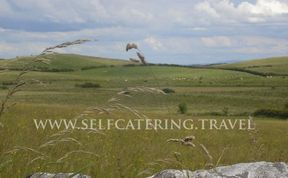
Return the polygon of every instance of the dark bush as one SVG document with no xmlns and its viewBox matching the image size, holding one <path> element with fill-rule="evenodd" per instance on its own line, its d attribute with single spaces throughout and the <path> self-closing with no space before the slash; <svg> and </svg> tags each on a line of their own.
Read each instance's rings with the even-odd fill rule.
<svg viewBox="0 0 288 178">
<path fill-rule="evenodd" d="M 224 107 L 222 110 L 223 115 L 228 116 L 229 114 L 229 108 L 228 107 Z"/>
<path fill-rule="evenodd" d="M 87 82 L 82 84 L 78 84 L 74 85 L 77 87 L 86 88 L 99 88 L 102 86 L 100 84 Z"/>
<path fill-rule="evenodd" d="M 175 90 L 174 90 L 170 88 L 165 88 L 161 90 L 163 91 L 163 92 L 167 94 L 171 93 L 175 93 Z"/>
<path fill-rule="evenodd" d="M 288 103 L 285 103 L 284 105 L 284 109 L 287 110 L 288 110 Z"/>
<path fill-rule="evenodd" d="M 262 116 L 271 117 L 283 119 L 288 119 L 288 111 L 275 110 L 271 109 L 260 109 L 254 112 L 254 116 Z"/>
<path fill-rule="evenodd" d="M 4 81 L 3 80 L 2 85 L 7 85 L 5 86 L 9 85 L 13 85 L 17 84 L 13 81 Z"/>
<path fill-rule="evenodd" d="M 68 69 L 62 68 L 64 69 L 50 68 L 52 69 L 42 70 L 40 71 L 51 72 L 71 72 L 75 70 L 71 69 L 67 68 Z"/>
<path fill-rule="evenodd" d="M 35 71 L 50 72 L 69 72 L 76 71 L 74 69 L 66 68 L 56 68 L 42 67 L 38 67 L 34 69 L 31 69 Z"/>
<path fill-rule="evenodd" d="M 8 87 L 6 86 L 0 85 L 0 89 L 8 89 Z"/>
<path fill-rule="evenodd" d="M 105 65 L 100 65 L 98 66 L 86 66 L 81 68 L 81 70 L 86 70 L 95 69 L 109 67 Z"/>
<path fill-rule="evenodd" d="M 182 114 L 186 114 L 188 110 L 187 105 L 186 103 L 180 103 L 178 106 L 178 112 Z"/>
</svg>

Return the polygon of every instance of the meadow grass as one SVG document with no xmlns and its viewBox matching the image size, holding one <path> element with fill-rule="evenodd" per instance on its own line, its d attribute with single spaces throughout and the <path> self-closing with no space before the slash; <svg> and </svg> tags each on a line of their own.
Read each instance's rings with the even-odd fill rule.
<svg viewBox="0 0 288 178">
<path fill-rule="evenodd" d="M 93 177 L 132 177 L 145 177 L 163 169 L 173 168 L 194 170 L 207 168 L 207 157 L 199 147 L 193 148 L 166 142 L 172 138 L 183 138 L 194 134 L 196 140 L 205 146 L 213 158 L 213 165 L 227 165 L 241 162 L 262 161 L 279 161 L 288 162 L 288 140 L 288 121 L 264 117 L 255 118 L 257 131 L 225 130 L 159 130 L 155 131 L 147 130 L 129 130 L 125 131 L 113 130 L 99 132 L 78 130 L 64 132 L 53 130 L 36 130 L 32 119 L 72 119 L 78 116 L 89 107 L 107 107 L 108 100 L 112 98 L 120 99 L 122 105 L 136 110 L 150 118 L 159 119 L 248 119 L 248 116 L 258 109 L 272 109 L 283 110 L 288 102 L 288 77 L 278 77 L 268 78 L 240 72 L 215 69 L 198 69 L 162 66 L 141 66 L 131 67 L 117 66 L 82 70 L 78 70 L 67 72 L 29 72 L 24 78 L 27 83 L 20 92 L 11 98 L 10 103 L 16 102 L 17 104 L 4 114 L 0 121 L 3 125 L 0 129 L 1 140 L 0 147 L 0 177 L 24 177 L 34 172 L 75 172 L 80 171 Z M 160 90 L 164 88 L 171 88 L 176 92 L 167 95 L 151 92 L 131 92 L 126 95 L 118 95 L 122 91 L 130 91 L 128 87 L 137 87 L 154 87 Z M 19 72 L 15 71 L 0 73 L 0 84 L 9 87 L 13 87 L 13 81 Z M 135 115 L 128 112 L 116 112 L 116 114 L 95 116 L 102 118 L 114 118 L 135 119 Z M 100 84 L 100 88 L 85 88 L 77 87 L 76 84 L 87 82 Z M 178 105 L 183 102 L 187 103 L 187 114 L 181 114 L 177 113 Z M 0 89 L 0 98 L 5 97 L 8 89 Z M 218 163 L 218 157 L 222 158 Z"/>
</svg>

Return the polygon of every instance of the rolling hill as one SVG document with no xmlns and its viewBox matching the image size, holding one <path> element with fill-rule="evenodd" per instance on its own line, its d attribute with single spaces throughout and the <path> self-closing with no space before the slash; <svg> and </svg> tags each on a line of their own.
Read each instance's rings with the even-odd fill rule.
<svg viewBox="0 0 288 178">
<path fill-rule="evenodd" d="M 227 64 L 215 65 L 214 67 L 218 68 L 229 69 L 237 69 L 255 72 L 261 74 L 261 73 L 265 75 L 288 75 L 288 58 L 287 56 L 285 57 L 278 57 L 262 59 L 251 60 L 237 63 Z"/>
<path fill-rule="evenodd" d="M 60 72 L 82 70 L 90 69 L 94 68 L 105 67 L 121 65 L 130 64 L 130 62 L 129 61 L 114 59 L 95 57 L 86 56 L 73 54 L 52 54 L 50 55 L 46 55 L 45 58 L 49 60 L 49 65 L 48 65 L 44 63 L 33 63 L 32 67 L 30 64 L 30 66 L 32 70 L 41 71 Z M 25 66 L 30 63 L 33 59 L 33 57 L 21 57 L 19 58 L 11 59 L 0 61 L 0 65 L 3 69 L 5 67 L 11 70 L 22 70 L 24 66 Z"/>
</svg>

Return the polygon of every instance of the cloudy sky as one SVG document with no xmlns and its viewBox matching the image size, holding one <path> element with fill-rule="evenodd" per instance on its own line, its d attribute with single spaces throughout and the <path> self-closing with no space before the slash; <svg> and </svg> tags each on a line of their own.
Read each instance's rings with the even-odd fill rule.
<svg viewBox="0 0 288 178">
<path fill-rule="evenodd" d="M 141 48 L 149 62 L 188 64 L 197 64 L 233 61 L 274 56 L 288 55 L 288 0 L 166 0 L 37 0 L 0 0 L 0 58 L 11 58 L 17 56 L 36 54 L 45 48 L 59 43 L 81 39 L 97 39 L 98 41 L 60 51 L 67 53 L 75 53 L 98 56 L 127 59 L 134 56 L 133 52 L 125 52 L 125 45 L 129 42 L 135 42 Z"/>
</svg>

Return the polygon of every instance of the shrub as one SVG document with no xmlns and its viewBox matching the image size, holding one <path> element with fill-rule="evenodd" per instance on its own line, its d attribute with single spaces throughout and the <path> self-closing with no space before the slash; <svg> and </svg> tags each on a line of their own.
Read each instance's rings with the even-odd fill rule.
<svg viewBox="0 0 288 178">
<path fill-rule="evenodd" d="M 17 83 L 14 81 L 3 81 L 2 84 L 3 86 L 7 85 L 5 86 L 10 85 L 15 85 Z"/>
<path fill-rule="evenodd" d="M 178 106 L 178 112 L 182 114 L 186 114 L 188 109 L 187 106 L 187 104 L 185 103 L 180 103 Z"/>
<path fill-rule="evenodd" d="M 48 72 L 72 72 L 76 70 L 69 68 L 52 68 L 39 66 L 31 70 L 35 71 Z"/>
<path fill-rule="evenodd" d="M 254 112 L 255 117 L 256 116 L 260 116 L 273 117 L 283 119 L 288 119 L 288 112 L 286 111 L 277 110 L 269 109 L 260 109 Z"/>
<path fill-rule="evenodd" d="M 223 115 L 228 116 L 229 114 L 229 108 L 227 107 L 225 107 L 222 109 Z"/>
<path fill-rule="evenodd" d="M 77 87 L 86 88 L 100 88 L 101 86 L 102 85 L 95 83 L 87 82 L 82 84 L 78 84 L 74 85 Z"/>
<path fill-rule="evenodd" d="M 86 70 L 95 69 L 109 67 L 105 65 L 100 65 L 98 66 L 86 66 L 81 68 L 81 70 Z M 111 66 L 110 65 L 110 67 L 111 67 Z"/>
<path fill-rule="evenodd" d="M 8 87 L 3 85 L 0 85 L 0 89 L 8 89 Z"/>
<path fill-rule="evenodd" d="M 288 104 L 287 102 L 284 106 L 284 109 L 287 110 L 288 110 Z"/>
<path fill-rule="evenodd" d="M 165 88 L 161 90 L 163 91 L 163 92 L 167 94 L 171 93 L 175 93 L 175 90 L 174 90 L 170 88 Z"/>
</svg>

